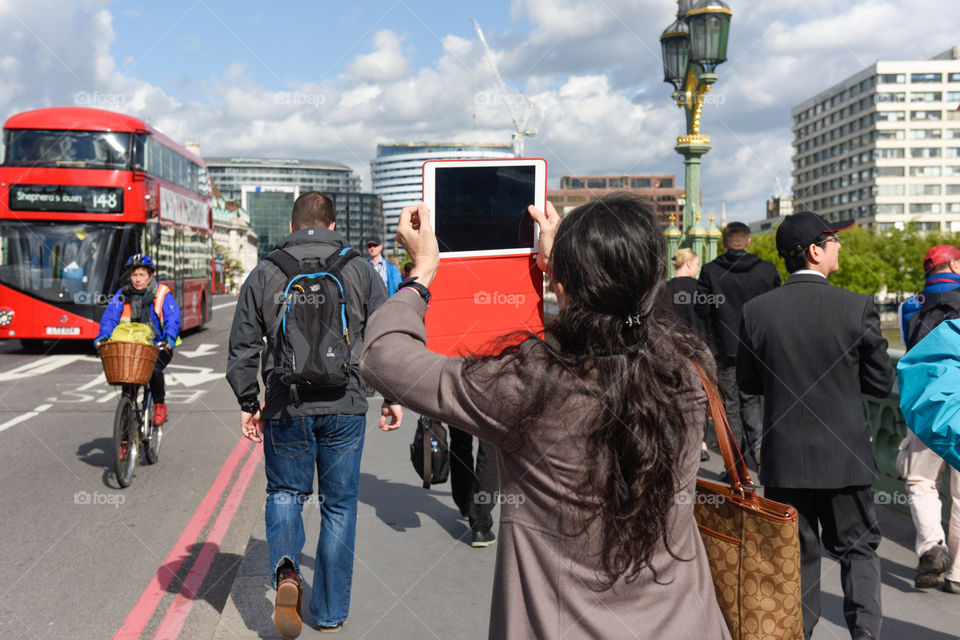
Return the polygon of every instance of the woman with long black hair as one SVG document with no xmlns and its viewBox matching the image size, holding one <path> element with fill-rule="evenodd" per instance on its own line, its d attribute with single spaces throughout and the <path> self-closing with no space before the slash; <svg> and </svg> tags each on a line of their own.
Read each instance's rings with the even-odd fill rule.
<svg viewBox="0 0 960 640">
<path fill-rule="evenodd" d="M 501 518 L 489 637 L 496 640 L 534 638 L 670 638 L 725 639 L 730 637 L 718 607 L 706 556 L 693 515 L 694 492 L 706 399 L 691 361 L 713 374 L 714 364 L 702 342 L 676 322 L 665 300 L 665 244 L 658 220 L 647 202 L 619 192 L 575 209 L 562 220 L 548 203 L 547 212 L 529 211 L 540 226 L 540 266 L 550 273 L 560 309 L 544 340 L 533 334 L 512 337 L 497 357 L 448 358 L 426 350 L 424 320 L 428 290 L 439 265 L 438 247 L 425 204 L 404 208 L 397 235 L 413 260 L 417 286 L 402 287 L 369 321 L 361 370 L 368 383 L 409 408 L 463 429 L 499 447 Z"/>
</svg>

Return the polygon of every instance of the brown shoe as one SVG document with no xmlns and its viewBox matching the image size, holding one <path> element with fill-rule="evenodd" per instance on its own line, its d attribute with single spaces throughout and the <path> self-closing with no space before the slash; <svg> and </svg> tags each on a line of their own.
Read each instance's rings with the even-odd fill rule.
<svg viewBox="0 0 960 640">
<path fill-rule="evenodd" d="M 274 618 L 274 624 L 275 630 L 280 637 L 287 639 L 294 639 L 300 635 L 302 628 L 302 585 L 296 570 L 290 569 L 284 572 L 278 581 Z"/>
</svg>

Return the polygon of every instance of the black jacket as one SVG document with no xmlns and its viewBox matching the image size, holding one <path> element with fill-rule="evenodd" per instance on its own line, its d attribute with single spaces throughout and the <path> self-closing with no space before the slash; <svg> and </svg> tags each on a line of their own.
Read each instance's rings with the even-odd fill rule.
<svg viewBox="0 0 960 640">
<path fill-rule="evenodd" d="M 829 284 L 825 278 L 814 274 L 792 275 L 783 286 L 756 298 L 744 305 L 740 347 L 737 357 L 737 379 L 742 392 L 764 394 L 765 405 L 759 479 L 765 487 L 829 489 L 873 484 L 875 466 L 861 394 L 886 398 L 895 378 L 873 299 Z"/>
<path fill-rule="evenodd" d="M 260 262 L 248 276 L 241 289 L 231 330 L 226 377 L 239 401 L 257 398 L 260 390 L 257 377 L 258 367 L 262 366 L 262 377 L 266 386 L 266 405 L 261 415 L 266 419 L 286 417 L 337 414 L 365 414 L 368 407 L 364 384 L 359 375 L 358 366 L 367 320 L 388 298 L 382 279 L 367 261 L 359 257 L 347 262 L 341 273 L 346 291 L 348 319 L 351 335 L 360 337 L 351 345 L 351 379 L 345 390 L 334 390 L 311 395 L 301 394 L 303 403 L 296 407 L 290 404 L 288 387 L 272 378 L 274 338 L 282 304 L 282 292 L 287 280 L 278 266 L 266 260 Z M 349 245 L 342 234 L 320 227 L 310 227 L 293 232 L 278 245 L 299 259 L 314 257 L 326 259 Z"/>
<path fill-rule="evenodd" d="M 742 250 L 729 250 L 701 268 L 696 307 L 698 315 L 706 319 L 706 324 L 716 351 L 718 366 L 732 366 L 737 355 L 741 313 L 745 302 L 780 286 L 780 278 L 774 265 Z"/>
<path fill-rule="evenodd" d="M 667 280 L 672 309 L 679 319 L 685 322 L 701 339 L 706 340 L 707 332 L 705 320 L 696 313 L 695 304 L 697 295 L 698 283 L 694 277 L 677 277 Z"/>
</svg>

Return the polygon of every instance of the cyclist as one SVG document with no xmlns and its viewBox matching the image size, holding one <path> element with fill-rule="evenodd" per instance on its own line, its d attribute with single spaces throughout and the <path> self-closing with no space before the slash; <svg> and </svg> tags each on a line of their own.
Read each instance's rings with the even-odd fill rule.
<svg viewBox="0 0 960 640">
<path fill-rule="evenodd" d="M 129 281 L 121 287 L 111 299 L 102 317 L 98 335 L 94 341 L 95 346 L 108 339 L 120 322 L 139 322 L 151 326 L 154 330 L 153 344 L 161 349 L 150 382 L 150 390 L 154 401 L 153 423 L 159 425 L 166 421 L 165 389 L 163 369 L 171 362 L 174 346 L 180 345 L 179 332 L 181 324 L 181 314 L 172 292 L 166 285 L 158 283 L 153 277 L 156 270 L 155 264 L 148 255 L 138 253 L 127 259 L 125 276 Z"/>
</svg>

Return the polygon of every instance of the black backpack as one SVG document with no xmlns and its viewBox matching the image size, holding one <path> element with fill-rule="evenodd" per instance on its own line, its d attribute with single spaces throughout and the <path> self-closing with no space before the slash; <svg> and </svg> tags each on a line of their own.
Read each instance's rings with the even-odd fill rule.
<svg viewBox="0 0 960 640">
<path fill-rule="evenodd" d="M 289 385 L 291 401 L 296 406 L 301 404 L 300 391 L 342 389 L 347 386 L 350 373 L 349 365 L 351 345 L 345 290 L 340 271 L 348 261 L 361 255 L 351 248 L 346 248 L 326 260 L 318 258 L 298 259 L 283 249 L 274 250 L 265 258 L 280 268 L 287 280 L 282 293 L 282 306 L 277 321 L 274 357 L 274 372 L 283 384 Z"/>
<path fill-rule="evenodd" d="M 940 293 L 922 292 L 923 302 L 921 308 L 908 322 L 906 345 L 908 350 L 912 348 L 944 320 L 960 318 L 960 289 L 954 289 Z"/>
<path fill-rule="evenodd" d="M 411 461 L 416 471 L 423 481 L 423 488 L 429 489 L 432 484 L 441 484 L 447 481 L 450 469 L 449 456 L 449 448 L 446 429 L 440 422 L 424 416 L 419 418 L 413 441 L 410 446 Z"/>
</svg>

